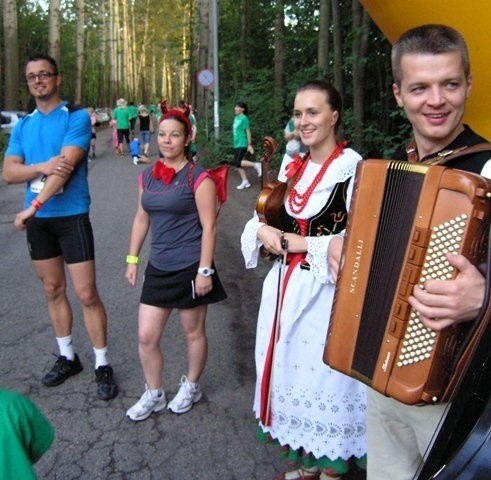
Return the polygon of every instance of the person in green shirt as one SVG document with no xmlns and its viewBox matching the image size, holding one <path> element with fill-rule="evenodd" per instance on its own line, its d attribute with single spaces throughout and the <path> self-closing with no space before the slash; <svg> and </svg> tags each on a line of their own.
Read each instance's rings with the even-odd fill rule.
<svg viewBox="0 0 491 480">
<path fill-rule="evenodd" d="M 130 125 L 131 135 L 134 135 L 134 132 L 136 124 L 136 120 L 138 116 L 138 108 L 133 101 L 129 102 L 128 109 L 130 113 Z"/>
<path fill-rule="evenodd" d="M 55 430 L 38 407 L 26 397 L 18 393 L 0 388 L 0 479 L 5 480 L 26 480 L 37 479 L 33 466 L 50 447 L 55 437 Z"/>
<path fill-rule="evenodd" d="M 131 112 L 127 105 L 126 99 L 121 98 L 117 100 L 117 105 L 112 114 L 112 118 L 116 123 L 117 136 L 118 140 L 118 145 L 117 149 L 118 155 L 123 155 L 123 142 L 125 139 L 129 150 L 130 138 L 130 120 Z"/>
<path fill-rule="evenodd" d="M 250 188 L 251 185 L 247 178 L 246 172 L 244 167 L 250 167 L 254 168 L 260 177 L 262 174 L 262 167 L 261 162 L 255 162 L 248 160 L 244 160 L 245 155 L 248 151 L 252 156 L 254 153 L 254 149 L 252 143 L 252 139 L 247 106 L 244 102 L 238 101 L 235 106 L 235 116 L 233 124 L 233 136 L 234 158 L 234 162 L 237 168 L 242 181 L 236 188 L 240 190 Z"/>
</svg>

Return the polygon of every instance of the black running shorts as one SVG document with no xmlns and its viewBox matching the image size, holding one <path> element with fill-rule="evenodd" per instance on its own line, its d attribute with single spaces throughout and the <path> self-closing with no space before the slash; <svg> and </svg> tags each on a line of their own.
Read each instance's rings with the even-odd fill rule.
<svg viewBox="0 0 491 480">
<path fill-rule="evenodd" d="M 67 264 L 71 264 L 94 260 L 94 241 L 92 228 L 88 213 L 66 217 L 44 218 L 33 218 L 27 222 L 27 239 L 29 252 L 32 260 L 45 260 L 62 256 Z"/>
<path fill-rule="evenodd" d="M 235 166 L 239 167 L 241 166 L 241 162 L 244 158 L 247 152 L 247 148 L 235 148 L 234 151 L 234 162 Z"/>
</svg>

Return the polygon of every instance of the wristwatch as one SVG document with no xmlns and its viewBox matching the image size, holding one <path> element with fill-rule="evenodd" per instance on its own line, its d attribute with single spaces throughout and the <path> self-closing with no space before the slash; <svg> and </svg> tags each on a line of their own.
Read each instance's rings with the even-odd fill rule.
<svg viewBox="0 0 491 480">
<path fill-rule="evenodd" d="M 202 268 L 198 268 L 198 274 L 207 277 L 211 276 L 215 271 L 214 269 L 206 267 Z"/>
</svg>

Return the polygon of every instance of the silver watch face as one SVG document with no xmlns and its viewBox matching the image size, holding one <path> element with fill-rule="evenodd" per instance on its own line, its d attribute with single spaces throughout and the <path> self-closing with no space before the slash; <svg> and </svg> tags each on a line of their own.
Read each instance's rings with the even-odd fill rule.
<svg viewBox="0 0 491 480">
<path fill-rule="evenodd" d="M 198 269 L 198 273 L 199 273 L 204 276 L 209 276 L 213 274 L 214 270 L 210 268 L 205 268 L 207 267 Z"/>
</svg>

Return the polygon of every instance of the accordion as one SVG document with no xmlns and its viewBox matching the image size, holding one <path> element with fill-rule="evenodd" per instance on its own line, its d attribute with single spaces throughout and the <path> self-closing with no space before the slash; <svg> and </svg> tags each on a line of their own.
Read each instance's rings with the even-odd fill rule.
<svg viewBox="0 0 491 480">
<path fill-rule="evenodd" d="M 453 279 L 456 273 L 445 257 L 446 252 L 463 254 L 475 266 L 486 260 L 491 204 L 491 182 L 479 175 L 445 167 L 389 160 L 365 160 L 358 165 L 339 274 L 323 358 L 329 366 L 361 381 L 383 394 L 407 404 L 434 403 L 448 400 L 458 381 L 459 372 L 463 369 L 485 328 L 480 322 L 464 322 L 436 332 L 423 325 L 417 312 L 407 302 L 415 284 L 423 288 L 427 279 Z"/>
</svg>

